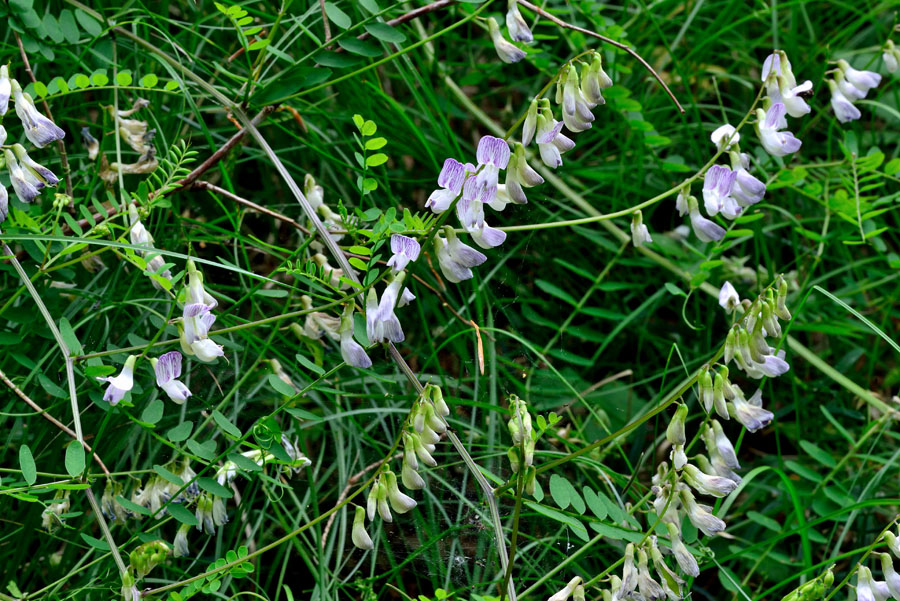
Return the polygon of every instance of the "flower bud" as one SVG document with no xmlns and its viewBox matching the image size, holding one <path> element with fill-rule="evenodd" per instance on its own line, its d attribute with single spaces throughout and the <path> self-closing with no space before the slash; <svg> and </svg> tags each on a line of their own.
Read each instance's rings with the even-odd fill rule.
<svg viewBox="0 0 900 601">
<path fill-rule="evenodd" d="M 718 476 L 707 475 L 691 464 L 684 465 L 683 474 L 686 482 L 699 493 L 716 497 L 723 497 L 734 491 L 738 484 L 730 479 Z"/>
<path fill-rule="evenodd" d="M 8 71 L 8 66 L 4 64 L 5 65 L 0 65 L 0 115 L 5 115 L 8 110 L 8 106 L 11 94 L 11 82 Z"/>
<path fill-rule="evenodd" d="M 433 402 L 436 413 L 441 416 L 446 417 L 450 415 L 450 411 L 448 406 L 444 399 L 441 388 L 439 386 L 432 384 L 428 384 L 426 387 L 426 395 Z"/>
<path fill-rule="evenodd" d="M 688 460 L 684 452 L 684 446 L 686 443 L 686 437 L 684 428 L 686 418 L 688 414 L 688 407 L 684 404 L 679 404 L 674 415 L 667 428 L 666 437 L 669 443 L 673 445 L 671 456 L 675 469 L 681 469 Z"/>
<path fill-rule="evenodd" d="M 642 220 L 642 212 L 639 210 L 634 212 L 630 228 L 631 232 L 633 245 L 637 247 L 643 246 L 644 244 L 652 242 L 652 238 L 647 227 Z"/>
<path fill-rule="evenodd" d="M 491 17 L 487 19 L 490 35 L 499 58 L 505 63 L 517 63 L 528 54 L 504 38 L 495 19 Z"/>
<path fill-rule="evenodd" d="M 711 423 L 715 438 L 715 444 L 726 465 L 733 469 L 740 469 L 740 465 L 734 448 L 731 442 L 724 433 L 720 423 L 714 419 Z"/>
<path fill-rule="evenodd" d="M 775 313 L 779 319 L 787 321 L 792 319 L 791 313 L 787 308 L 785 304 L 788 292 L 788 285 L 784 277 L 781 274 L 776 281 L 778 288 L 775 298 L 776 302 L 775 307 Z"/>
<path fill-rule="evenodd" d="M 393 510 L 398 513 L 402 514 L 407 512 L 416 507 L 417 502 L 407 495 L 400 491 L 397 481 L 396 475 L 390 470 L 386 470 L 382 475 L 385 481 L 385 488 L 387 497 Z"/>
<path fill-rule="evenodd" d="M 576 576 L 567 583 L 566 586 L 561 589 L 553 595 L 546 601 L 567 601 L 568 597 L 573 594 L 575 588 L 581 583 L 582 577 Z"/>
<path fill-rule="evenodd" d="M 699 567 L 697 561 L 684 544 L 678 531 L 677 527 L 673 524 L 669 523 L 667 527 L 672 548 L 673 553 L 679 566 L 683 572 L 695 578 L 699 575 Z"/>
<path fill-rule="evenodd" d="M 355 514 L 352 528 L 351 537 L 353 544 L 358 548 L 364 550 L 370 550 L 374 548 L 373 543 L 365 528 L 365 521 L 366 511 L 360 506 L 355 507 Z"/>
<path fill-rule="evenodd" d="M 736 338 L 737 340 L 736 328 L 730 328 L 727 334 L 724 349 L 724 356 L 723 360 L 726 365 L 734 358 L 736 350 Z"/>
<path fill-rule="evenodd" d="M 724 419 L 730 419 L 725 401 L 724 386 L 724 379 L 721 373 L 717 373 L 714 378 L 713 393 L 713 405 L 715 408 L 717 414 Z"/>
<path fill-rule="evenodd" d="M 652 578 L 648 568 L 648 558 L 647 553 L 642 549 L 638 549 L 638 590 L 642 598 L 647 601 L 660 601 L 666 597 L 665 592 L 660 584 Z"/>
<path fill-rule="evenodd" d="M 702 405 L 707 413 L 711 413 L 713 406 L 713 383 L 712 378 L 709 372 L 709 366 L 703 367 L 698 381 L 699 391 L 699 397 Z"/>
<path fill-rule="evenodd" d="M 533 41 L 533 35 L 523 17 L 518 9 L 518 4 L 517 0 L 508 0 L 506 18 L 506 22 L 510 37 L 514 41 L 529 43 Z"/>
<path fill-rule="evenodd" d="M 536 129 L 538 112 L 538 101 L 533 99 L 526 114 L 523 126 L 522 137 L 522 144 L 527 147 L 531 142 L 533 140 Z"/>
<path fill-rule="evenodd" d="M 687 488 L 680 491 L 681 500 L 689 519 L 693 525 L 707 536 L 713 536 L 726 528 L 726 523 L 711 513 L 711 508 L 697 503 L 692 493 Z"/>
<path fill-rule="evenodd" d="M 181 557 L 185 557 L 189 555 L 189 549 L 187 536 L 190 526 L 186 524 L 181 524 L 178 529 L 173 543 L 173 556 L 177 558 Z"/>
<path fill-rule="evenodd" d="M 514 446 L 509 448 L 507 452 L 507 456 L 510 462 L 511 469 L 513 473 L 518 473 L 521 466 L 520 450 L 519 447 Z"/>
<path fill-rule="evenodd" d="M 165 542 L 160 540 L 156 540 L 142 544 L 133 551 L 131 553 L 129 557 L 130 563 L 135 570 L 137 579 L 141 579 L 145 576 L 155 567 L 165 560 L 171 550 Z"/>
<path fill-rule="evenodd" d="M 626 547 L 624 557 L 623 569 L 621 583 L 620 587 L 616 594 L 616 598 L 629 598 L 637 586 L 637 571 L 634 562 L 635 547 L 633 543 L 629 543 Z"/>
<path fill-rule="evenodd" d="M 423 478 L 419 475 L 417 471 L 405 461 L 403 460 L 401 472 L 401 481 L 406 488 L 410 490 L 420 490 L 425 488 L 426 484 Z"/>
</svg>

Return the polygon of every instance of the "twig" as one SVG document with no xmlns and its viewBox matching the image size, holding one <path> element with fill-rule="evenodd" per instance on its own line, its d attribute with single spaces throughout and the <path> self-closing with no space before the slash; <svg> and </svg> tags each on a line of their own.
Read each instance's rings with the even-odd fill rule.
<svg viewBox="0 0 900 601">
<path fill-rule="evenodd" d="M 384 459 L 380 459 L 364 468 L 360 471 L 349 478 L 347 484 L 336 501 L 336 505 L 340 505 L 346 498 L 354 484 L 367 473 L 373 469 L 380 467 L 386 463 Z M 323 531 L 321 546 L 324 551 L 325 548 L 329 533 L 334 521 L 337 517 L 337 513 L 333 513 L 330 517 Z M 403 452 L 395 454 L 387 462 L 403 457 Z"/>
<path fill-rule="evenodd" d="M 57 145 L 59 152 L 61 165 L 64 177 L 66 192 L 67 196 L 71 199 L 73 198 L 73 189 L 71 179 L 71 173 L 64 141 L 59 138 Z M 18 33 L 13 31 L 26 72 L 33 83 L 37 82 L 32 70 L 25 50 L 21 39 Z M 46 114 L 47 118 L 53 121 L 52 113 L 46 100 L 42 99 L 42 105 Z"/>
<path fill-rule="evenodd" d="M 200 180 L 193 183 L 193 188 L 205 189 L 242 205 L 286 223 L 308 235 L 310 234 L 310 230 L 293 219 L 289 217 L 260 205 L 204 180 Z"/>
<path fill-rule="evenodd" d="M 330 42 L 331 38 L 330 24 L 327 16 L 326 11 L 324 0 L 319 0 L 320 9 L 321 11 L 324 29 L 325 37 L 325 48 L 327 49 Z"/>
<path fill-rule="evenodd" d="M 668 95 L 676 105 L 681 113 L 685 113 L 685 109 L 680 104 L 676 97 L 654 69 L 634 50 L 625 44 L 621 43 L 595 32 L 569 23 L 553 15 L 542 8 L 526 0 L 517 0 L 519 4 L 559 25 L 561 27 L 571 29 L 592 37 L 599 39 L 604 42 L 627 52 L 640 62 L 642 66 L 646 68 L 660 84 Z"/>
<path fill-rule="evenodd" d="M 425 14 L 445 8 L 454 4 L 458 0 L 438 0 L 429 4 L 412 10 L 393 19 L 387 21 L 386 24 L 393 27 L 404 23 L 419 17 Z M 356 37 L 362 41 L 372 36 L 366 32 Z"/>
<path fill-rule="evenodd" d="M 49 414 L 11 381 L 1 369 L 0 372 L 0 379 L 18 396 L 42 416 L 71 437 L 78 440 L 77 434 L 65 425 Z M 92 453 L 95 460 L 107 476 L 111 474 L 101 459 L 92 449 L 87 443 L 82 440 L 81 443 L 83 447 L 87 452 Z"/>
</svg>

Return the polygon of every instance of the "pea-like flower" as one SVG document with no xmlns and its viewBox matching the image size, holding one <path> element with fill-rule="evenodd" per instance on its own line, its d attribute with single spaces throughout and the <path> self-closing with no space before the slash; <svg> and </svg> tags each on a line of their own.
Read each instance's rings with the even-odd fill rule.
<svg viewBox="0 0 900 601">
<path fill-rule="evenodd" d="M 719 305 L 728 313 L 734 312 L 740 305 L 740 298 L 735 288 L 730 282 L 726 281 L 721 287 L 718 298 Z"/>
<path fill-rule="evenodd" d="M 787 114 L 796 119 L 810 113 L 811 109 L 804 97 L 811 94 L 813 86 L 812 82 L 808 80 L 798 85 L 790 85 L 784 76 L 778 76 L 774 78 L 770 78 L 767 83 L 767 91 L 768 99 L 773 103 L 782 103 L 785 105 Z"/>
<path fill-rule="evenodd" d="M 508 0 L 507 7 L 506 18 L 505 19 L 510 37 L 513 41 L 529 43 L 533 41 L 533 34 L 522 16 L 518 8 L 518 4 L 517 0 Z"/>
<path fill-rule="evenodd" d="M 566 601 L 571 596 L 572 596 L 576 588 L 582 581 L 581 577 L 577 576 L 569 581 L 564 587 L 548 598 L 548 601 Z"/>
<path fill-rule="evenodd" d="M 460 195 L 466 176 L 466 169 L 464 165 L 455 159 L 451 158 L 447 158 L 444 162 L 438 178 L 439 189 L 432 192 L 425 204 L 425 208 L 430 208 L 434 213 L 439 214 L 447 210 L 455 199 Z"/>
<path fill-rule="evenodd" d="M 735 219 L 743 210 L 731 194 L 738 174 L 727 167 L 720 165 L 713 165 L 707 172 L 704 178 L 703 192 L 704 204 L 707 212 L 711 217 L 721 212 L 727 219 Z"/>
<path fill-rule="evenodd" d="M 436 252 L 440 269 L 444 277 L 450 282 L 458 283 L 464 280 L 471 279 L 474 275 L 471 268 L 482 264 L 488 259 L 483 253 L 461 242 L 452 228 L 444 226 L 444 237 L 437 235 L 435 239 Z"/>
<path fill-rule="evenodd" d="M 0 65 L 0 116 L 5 115 L 8 110 L 8 107 L 11 94 L 11 79 L 10 79 L 7 65 Z"/>
<path fill-rule="evenodd" d="M 775 103 L 765 112 L 761 109 L 757 109 L 757 119 L 756 128 L 760 141 L 764 148 L 770 155 L 781 157 L 797 152 L 803 143 L 788 131 L 780 131 L 788 127 L 784 116 L 786 111 L 784 103 Z"/>
<path fill-rule="evenodd" d="M 371 288 L 367 296 L 366 311 L 367 335 L 370 341 L 374 343 L 387 341 L 396 342 L 402 342 L 405 338 L 399 321 L 393 311 L 393 302 L 389 297 L 388 302 L 379 303 L 377 294 L 374 288 Z M 387 289 L 384 294 L 390 294 Z M 390 310 L 385 309 L 390 305 Z"/>
<path fill-rule="evenodd" d="M 696 236 L 703 242 L 708 242 L 721 240 L 725 234 L 725 229 L 712 221 L 702 216 L 699 210 L 699 206 L 696 198 L 691 195 L 688 199 L 688 209 L 692 228 Z"/>
<path fill-rule="evenodd" d="M 178 380 L 182 372 L 182 356 L 180 352 L 176 351 L 172 351 L 162 355 L 158 358 L 151 358 L 150 360 L 155 372 L 157 385 L 164 391 L 171 400 L 179 404 L 183 404 L 192 394 L 185 384 Z"/>
<path fill-rule="evenodd" d="M 648 565 L 648 555 L 643 549 L 639 549 L 637 553 L 638 557 L 638 590 L 641 597 L 647 601 L 662 601 L 667 596 L 662 586 L 651 576 Z"/>
<path fill-rule="evenodd" d="M 586 102 L 593 106 L 605 104 L 605 100 L 601 91 L 614 85 L 611 79 L 602 68 L 602 60 L 599 53 L 593 52 L 591 62 L 582 70 L 581 79 L 581 91 Z"/>
<path fill-rule="evenodd" d="M 634 246 L 639 247 L 651 242 L 652 242 L 652 238 L 646 225 L 642 220 L 642 212 L 639 210 L 634 212 L 630 228 Z"/>
<path fill-rule="evenodd" d="M 734 491 L 738 484 L 730 479 L 719 476 L 709 475 L 701 471 L 695 466 L 688 463 L 683 467 L 683 474 L 686 482 L 699 493 L 716 497 L 724 497 Z"/>
<path fill-rule="evenodd" d="M 390 470 L 386 470 L 382 475 L 384 483 L 386 494 L 391 507 L 395 512 L 402 514 L 411 510 L 417 506 L 417 502 L 399 489 L 397 478 L 395 474 Z"/>
<path fill-rule="evenodd" d="M 207 534 L 215 534 L 215 528 L 223 525 L 228 522 L 227 513 L 224 502 L 220 497 L 204 492 L 198 497 L 195 511 L 195 515 L 198 521 L 197 529 L 201 532 L 205 530 Z"/>
<path fill-rule="evenodd" d="M 838 62 L 838 67 L 843 74 L 846 81 L 859 91 L 862 95 L 858 98 L 864 98 L 870 89 L 877 87 L 881 83 L 882 76 L 875 72 L 863 70 L 857 70 L 850 66 L 846 60 L 840 59 Z"/>
<path fill-rule="evenodd" d="M 40 194 L 40 190 L 45 186 L 42 182 L 32 174 L 24 169 L 19 163 L 15 155 L 11 149 L 4 149 L 4 155 L 9 173 L 10 181 L 17 196 L 21 202 L 28 203 L 32 203 Z"/>
<path fill-rule="evenodd" d="M 515 150 L 510 157 L 506 173 L 504 191 L 511 202 L 523 205 L 528 202 L 523 188 L 530 188 L 544 183 L 544 179 L 532 168 L 527 163 L 523 144 L 515 144 Z M 498 207 L 495 202 L 490 204 L 496 210 L 502 210 L 502 206 Z M 498 198 L 500 195 L 500 191 L 498 186 Z"/>
<path fill-rule="evenodd" d="M 774 417 L 773 413 L 761 407 L 762 391 L 758 390 L 748 399 L 745 398 L 743 393 L 738 387 L 733 385 L 735 393 L 734 397 L 729 403 L 730 412 L 736 420 L 751 432 L 755 432 L 769 425 Z"/>
<path fill-rule="evenodd" d="M 509 64 L 519 62 L 528 54 L 504 38 L 497 22 L 494 18 L 487 18 L 489 28 L 489 32 L 496 51 L 500 59 L 505 63 Z"/>
<path fill-rule="evenodd" d="M 471 235 L 473 240 L 482 248 L 491 248 L 501 245 L 508 235 L 503 231 L 489 226 L 485 220 L 484 211 L 484 205 L 492 202 L 496 195 L 497 187 L 490 188 L 483 182 L 479 183 L 473 178 L 469 178 L 464 186 L 463 195 L 456 205 L 458 219 L 463 228 Z"/>
<path fill-rule="evenodd" d="M 561 154 L 575 147 L 575 142 L 560 132 L 564 124 L 555 120 L 549 110 L 543 111 L 537 118 L 537 128 L 536 137 L 542 162 L 548 167 L 554 169 L 562 165 Z"/>
<path fill-rule="evenodd" d="M 747 154 L 732 151 L 730 154 L 732 169 L 736 175 L 734 185 L 731 191 L 731 196 L 737 201 L 738 205 L 744 208 L 758 202 L 764 197 L 766 190 L 766 185 L 761 181 L 749 172 L 749 158 Z"/>
<path fill-rule="evenodd" d="M 684 544 L 677 528 L 674 524 L 668 522 L 667 526 L 673 554 L 679 566 L 684 573 L 696 578 L 699 574 L 699 566 L 696 560 Z"/>
<path fill-rule="evenodd" d="M 710 507 L 703 505 L 697 503 L 692 493 L 687 488 L 680 491 L 681 500 L 687 515 L 693 525 L 707 536 L 714 536 L 725 529 L 726 525 L 724 521 L 713 515 Z"/>
<path fill-rule="evenodd" d="M 408 263 L 416 261 L 420 253 L 420 243 L 413 238 L 398 234 L 391 235 L 390 245 L 393 254 L 387 263 L 388 267 L 392 267 L 396 273 L 405 269 Z"/>
<path fill-rule="evenodd" d="M 728 150 L 737 146 L 740 139 L 740 135 L 732 125 L 726 123 L 712 132 L 710 139 L 719 151 Z"/>
<path fill-rule="evenodd" d="M 353 333 L 353 304 L 349 302 L 341 319 L 340 330 L 340 349 L 343 360 L 349 365 L 365 369 L 371 367 L 372 361 L 367 355 L 364 348 L 360 344 L 354 340 Z"/>
<path fill-rule="evenodd" d="M 189 555 L 189 550 L 187 534 L 190 528 L 187 524 L 181 524 L 178 529 L 173 543 L 173 556 L 176 558 L 181 557 L 185 557 Z"/>
<path fill-rule="evenodd" d="M 508 143 L 501 138 L 488 135 L 482 137 L 477 145 L 476 156 L 478 163 L 478 172 L 472 185 L 477 189 L 483 185 L 486 189 L 488 194 L 497 187 L 500 169 L 507 169 L 511 154 Z"/>
<path fill-rule="evenodd" d="M 365 521 L 366 513 L 364 507 L 358 506 L 355 509 L 355 514 L 351 534 L 351 538 L 354 545 L 358 548 L 364 550 L 370 550 L 374 548 L 374 544 L 365 528 Z"/>
<path fill-rule="evenodd" d="M 108 386 L 104 395 L 103 400 L 108 401 L 111 405 L 115 405 L 123 399 L 126 393 L 133 388 L 134 378 L 134 369 L 136 361 L 138 357 L 135 355 L 130 355 L 126 360 L 122 370 L 117 376 L 97 377 L 98 380 L 108 382 Z"/>
<path fill-rule="evenodd" d="M 900 51 L 891 39 L 890 39 L 884 44 L 882 57 L 886 70 L 890 73 L 895 73 L 900 67 Z M 2 101 L 2 96 L 0 96 L 0 101 Z"/>
<path fill-rule="evenodd" d="M 11 89 L 15 104 L 16 113 L 24 128 L 26 136 L 36 147 L 42 148 L 53 141 L 63 139 L 65 132 L 37 110 L 30 95 L 23 92 L 19 84 L 14 79 L 10 81 Z"/>
<path fill-rule="evenodd" d="M 304 180 L 304 189 L 305 195 L 313 211 L 317 211 L 324 203 L 324 191 L 322 187 L 318 185 L 311 174 L 306 174 Z"/>
<path fill-rule="evenodd" d="M 861 112 L 845 94 L 840 88 L 836 81 L 830 79 L 825 81 L 828 85 L 831 93 L 830 103 L 837 119 L 841 123 L 846 123 L 850 121 L 857 120 L 861 118 Z"/>
<path fill-rule="evenodd" d="M 579 83 L 578 71 L 574 65 L 570 65 L 563 74 L 564 80 L 562 98 L 562 108 L 563 120 L 567 128 L 573 132 L 580 132 L 591 128 L 594 117 L 591 111 L 591 107 L 584 96 Z"/>
<path fill-rule="evenodd" d="M 672 446 L 670 457 L 676 470 L 681 469 L 687 462 L 687 457 L 685 453 L 684 447 L 686 443 L 685 422 L 688 412 L 688 405 L 680 404 L 676 410 L 675 414 L 667 427 L 666 436 L 667 440 Z"/>
</svg>

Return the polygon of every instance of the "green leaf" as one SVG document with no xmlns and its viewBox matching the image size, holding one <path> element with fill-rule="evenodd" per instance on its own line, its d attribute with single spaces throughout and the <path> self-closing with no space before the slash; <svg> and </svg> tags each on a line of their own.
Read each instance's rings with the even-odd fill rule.
<svg viewBox="0 0 900 601">
<path fill-rule="evenodd" d="M 367 271 L 368 267 L 367 263 L 356 257 L 349 257 L 348 262 L 354 267 L 362 271 Z"/>
<path fill-rule="evenodd" d="M 749 229 L 743 228 L 727 230 L 725 237 L 728 238 L 735 238 L 748 236 L 751 237 L 753 236 L 753 231 Z"/>
<path fill-rule="evenodd" d="M 379 13 L 381 9 L 376 0 L 359 0 L 359 4 L 369 12 L 373 15 Z"/>
<path fill-rule="evenodd" d="M 671 294 L 677 296 L 687 297 L 687 294 L 676 285 L 670 282 L 665 282 L 664 285 L 665 289 Z"/>
<path fill-rule="evenodd" d="M 369 167 L 376 167 L 382 165 L 388 161 L 388 156 L 383 153 L 376 153 L 378 154 L 371 155 L 366 158 L 366 165 Z"/>
<path fill-rule="evenodd" d="M 170 503 L 166 508 L 167 511 L 174 519 L 183 524 L 194 527 L 198 526 L 199 522 L 195 514 L 181 504 L 175 503 Z"/>
<path fill-rule="evenodd" d="M 235 438 L 240 438 L 242 433 L 229 419 L 217 410 L 213 410 L 212 416 L 217 425 L 227 434 Z"/>
<path fill-rule="evenodd" d="M 60 29 L 66 41 L 70 44 L 76 44 L 79 42 L 80 36 L 73 12 L 69 9 L 65 9 L 60 12 L 58 20 Z"/>
<path fill-rule="evenodd" d="M 551 496 L 556 504 L 562 509 L 567 508 L 570 504 L 570 492 L 573 490 L 571 485 L 568 481 L 557 474 L 553 474 L 550 479 L 549 486 Z"/>
<path fill-rule="evenodd" d="M 212 440 L 208 441 L 205 443 L 200 443 L 195 440 L 191 439 L 187 441 L 186 445 L 191 452 L 199 457 L 208 461 L 212 461 L 215 457 L 216 446 L 216 442 Z"/>
<path fill-rule="evenodd" d="M 600 499 L 596 493 L 590 487 L 586 486 L 583 489 L 584 499 L 588 506 L 597 518 L 602 520 L 606 518 L 608 514 L 606 506 Z"/>
<path fill-rule="evenodd" d="M 69 444 L 66 449 L 65 460 L 65 465 L 67 473 L 74 478 L 79 476 L 85 470 L 85 451 L 82 445 L 76 441 Z"/>
<path fill-rule="evenodd" d="M 371 120 L 367 120 L 361 128 L 362 135 L 367 136 L 371 136 L 375 134 L 377 130 L 377 125 Z"/>
<path fill-rule="evenodd" d="M 285 410 L 296 418 L 301 420 L 312 421 L 318 421 L 323 418 L 306 410 L 298 408 L 288 408 Z"/>
<path fill-rule="evenodd" d="M 103 28 L 100 23 L 81 9 L 75 9 L 75 17 L 79 24 L 87 33 L 93 37 L 97 37 L 103 32 Z"/>
<path fill-rule="evenodd" d="M 325 67 L 338 68 L 344 68 L 354 66 L 360 64 L 360 59 L 356 57 L 345 54 L 339 54 L 328 51 L 324 51 L 317 54 L 313 57 L 314 62 Z"/>
<path fill-rule="evenodd" d="M 343 29 L 349 28 L 352 24 L 351 18 L 337 6 L 330 2 L 325 2 L 324 4 L 325 12 L 328 17 L 334 24 Z"/>
<path fill-rule="evenodd" d="M 93 73 L 90 78 L 93 85 L 98 86 L 106 86 L 109 82 L 109 78 L 106 74 L 105 70 L 98 70 Z"/>
<path fill-rule="evenodd" d="M 116 81 L 119 86 L 130 86 L 133 82 L 133 77 L 131 71 L 122 71 L 117 73 L 116 77 Z"/>
<path fill-rule="evenodd" d="M 363 40 L 359 40 L 355 38 L 349 38 L 345 39 L 340 39 L 337 44 L 342 48 L 347 51 L 361 56 L 373 58 L 382 56 L 383 52 L 380 48 Z"/>
<path fill-rule="evenodd" d="M 377 138 L 373 138 L 366 141 L 365 146 L 366 150 L 379 150 L 387 144 L 387 140 L 381 136 Z"/>
<path fill-rule="evenodd" d="M 888 162 L 884 166 L 884 172 L 888 175 L 895 175 L 900 172 L 900 158 L 895 158 Z"/>
<path fill-rule="evenodd" d="M 262 467 L 252 460 L 239 453 L 229 453 L 227 456 L 228 460 L 235 464 L 239 468 L 245 471 L 252 472 L 257 472 L 262 471 Z"/>
<path fill-rule="evenodd" d="M 299 354 L 295 356 L 298 362 L 306 368 L 312 371 L 317 375 L 321 376 L 325 373 L 324 369 L 318 365 L 314 364 L 305 357 Z"/>
<path fill-rule="evenodd" d="M 167 437 L 173 442 L 181 442 L 187 439 L 191 434 L 193 427 L 193 421 L 186 421 L 167 431 Z"/>
<path fill-rule="evenodd" d="M 185 483 L 183 479 L 166 468 L 157 464 L 153 465 L 153 470 L 161 477 L 168 482 L 178 487 L 183 487 Z"/>
<path fill-rule="evenodd" d="M 110 551 L 110 547 L 106 541 L 99 539 L 93 537 L 84 533 L 80 533 L 80 536 L 85 543 L 92 547 L 102 551 Z"/>
<path fill-rule="evenodd" d="M 269 374 L 267 379 L 271 387 L 281 394 L 290 397 L 294 396 L 297 392 L 290 385 L 274 374 Z"/>
<path fill-rule="evenodd" d="M 836 466 L 836 461 L 829 453 L 811 442 L 805 440 L 801 440 L 798 445 L 811 456 L 823 465 L 829 468 L 832 468 Z"/>
<path fill-rule="evenodd" d="M 48 90 L 46 85 L 39 81 L 33 82 L 35 93 L 37 97 L 44 97 L 48 95 Z"/>
<path fill-rule="evenodd" d="M 365 120 L 362 116 L 358 114 L 354 114 L 352 118 L 353 121 L 357 128 L 361 130 L 365 122 Z"/>
<path fill-rule="evenodd" d="M 545 280 L 539 279 L 535 281 L 535 286 L 544 292 L 569 304 L 574 305 L 578 304 L 574 297 L 557 286 Z"/>
<path fill-rule="evenodd" d="M 77 74 L 74 79 L 74 83 L 76 87 L 80 89 L 84 89 L 90 86 L 90 79 L 86 75 L 82 74 Z"/>
<path fill-rule="evenodd" d="M 150 424 L 157 424 L 163 416 L 164 412 L 164 402 L 159 399 L 155 399 L 148 404 L 141 413 L 141 421 Z"/>
<path fill-rule="evenodd" d="M 210 478 L 202 477 L 197 479 L 197 482 L 200 488 L 212 494 L 221 498 L 230 498 L 233 496 L 233 492 L 229 489 L 219 484 L 216 480 Z"/>
<path fill-rule="evenodd" d="M 584 541 L 588 541 L 589 539 L 587 531 L 584 525 L 578 520 L 553 509 L 531 501 L 526 500 L 525 504 L 539 513 L 545 516 L 555 520 L 569 527 L 575 535 Z"/>
<path fill-rule="evenodd" d="M 148 516 L 152 514 L 150 510 L 127 499 L 121 496 L 116 496 L 115 499 L 119 504 L 127 510 L 133 513 L 137 513 L 143 515 Z"/>
<path fill-rule="evenodd" d="M 158 76 L 152 73 L 150 73 L 143 76 L 141 80 L 141 87 L 152 88 L 159 84 Z"/>
<path fill-rule="evenodd" d="M 401 43 L 406 40 L 406 35 L 393 27 L 383 23 L 379 23 L 367 23 L 365 26 L 366 31 L 371 35 L 381 41 L 389 43 Z"/>
<path fill-rule="evenodd" d="M 766 528 L 775 532 L 781 532 L 781 525 L 776 521 L 755 511 L 748 511 L 746 515 L 752 521 Z"/>
<path fill-rule="evenodd" d="M 29 486 L 34 484 L 37 478 L 36 465 L 31 450 L 26 444 L 19 448 L 19 463 L 24 479 Z"/>
</svg>

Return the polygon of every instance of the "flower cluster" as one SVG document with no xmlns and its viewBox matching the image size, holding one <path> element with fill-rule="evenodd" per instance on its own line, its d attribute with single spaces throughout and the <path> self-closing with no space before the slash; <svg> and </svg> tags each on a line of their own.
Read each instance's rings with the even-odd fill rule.
<svg viewBox="0 0 900 601">
<path fill-rule="evenodd" d="M 877 87 L 880 83 L 882 78 L 880 74 L 871 71 L 857 70 L 850 66 L 846 60 L 842 59 L 837 61 L 838 68 L 832 71 L 833 79 L 825 80 L 831 92 L 831 105 L 839 122 L 844 123 L 861 118 L 861 111 L 854 105 L 857 101 L 866 97 L 870 89 Z"/>
<path fill-rule="evenodd" d="M 428 384 L 415 402 L 401 436 L 403 452 L 400 482 L 407 490 L 422 490 L 427 484 L 418 472 L 420 461 L 430 467 L 436 467 L 437 463 L 432 455 L 442 435 L 447 429 L 445 419 L 450 413 L 440 388 L 432 384 Z M 365 513 L 360 506 L 356 510 L 351 537 L 354 545 L 362 549 L 373 549 L 373 543 L 365 529 L 365 515 L 372 522 L 378 514 L 386 522 L 393 522 L 391 510 L 402 515 L 418 505 L 415 500 L 400 490 L 396 474 L 386 466 L 377 475 L 368 493 Z"/>
<path fill-rule="evenodd" d="M 525 492 L 534 495 L 535 489 L 536 471 L 533 466 L 536 437 L 532 425 L 532 419 L 527 407 L 527 403 L 515 395 L 511 395 L 509 400 L 510 418 L 507 425 L 513 444 L 508 450 L 507 454 L 513 473 L 517 473 L 524 467 L 525 471 Z"/>
<path fill-rule="evenodd" d="M 391 269 L 390 280 L 382 293 L 380 300 L 374 287 L 370 288 L 366 300 L 366 323 L 367 335 L 370 342 L 401 342 L 405 338 L 399 320 L 396 316 L 395 309 L 407 305 L 416 298 L 408 289 L 403 287 L 406 274 L 405 269 L 409 262 L 417 260 L 420 252 L 420 245 L 416 240 L 402 235 L 396 234 L 391 237 L 392 258 L 387 262 Z M 360 347 L 352 340 L 352 306 L 344 314 L 342 321 L 341 344 L 343 358 L 350 364 L 359 367 L 369 367 L 371 362 Z"/>
<path fill-rule="evenodd" d="M 17 80 L 10 78 L 7 64 L 0 67 L 0 117 L 8 112 L 10 98 L 14 103 L 16 113 L 23 127 L 26 138 L 37 148 L 42 148 L 48 144 L 65 136 L 65 132 L 37 110 L 31 96 L 23 91 Z M 10 182 L 18 199 L 24 203 L 31 203 L 38 197 L 43 188 L 55 186 L 60 180 L 51 170 L 33 160 L 21 144 L 6 145 L 7 130 L 0 124 L 0 146 L 3 150 L 3 158 L 9 173 Z M 0 186 L 0 223 L 4 222 L 8 214 L 8 192 L 4 186 Z"/>
<path fill-rule="evenodd" d="M 187 355 L 194 356 L 202 362 L 213 362 L 219 357 L 224 355 L 223 347 L 209 338 L 209 329 L 217 318 L 211 312 L 219 303 L 207 292 L 203 284 L 203 277 L 192 260 L 188 259 L 187 263 L 188 277 L 188 284 L 184 293 L 183 316 L 177 320 L 182 351 Z"/>
<path fill-rule="evenodd" d="M 884 540 L 887 544 L 891 553 L 882 552 L 874 555 L 879 559 L 884 580 L 876 580 L 868 566 L 860 565 L 857 570 L 856 601 L 884 601 L 888 599 L 900 599 L 900 576 L 894 568 L 892 555 L 900 558 L 900 542 L 895 534 L 889 530 L 884 533 Z"/>
</svg>

